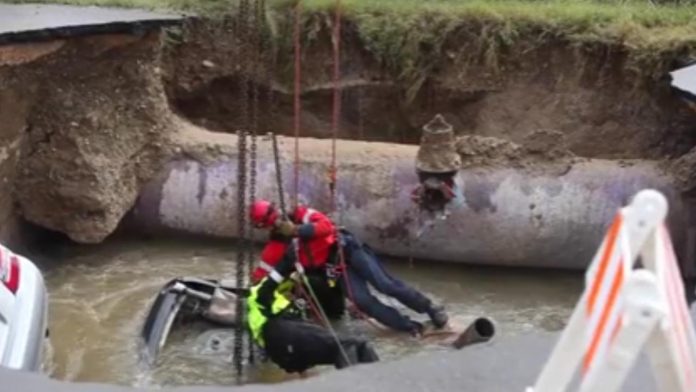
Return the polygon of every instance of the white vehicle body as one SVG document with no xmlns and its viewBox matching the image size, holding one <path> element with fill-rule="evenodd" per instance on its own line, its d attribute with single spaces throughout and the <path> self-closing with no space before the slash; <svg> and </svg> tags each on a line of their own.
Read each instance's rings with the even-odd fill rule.
<svg viewBox="0 0 696 392">
<path fill-rule="evenodd" d="M 4 246 L 0 245 L 0 366 L 27 371 L 40 371 L 42 366 L 44 343 L 47 336 L 47 318 L 48 298 L 43 276 L 36 266 L 29 260 L 13 252 Z"/>
</svg>

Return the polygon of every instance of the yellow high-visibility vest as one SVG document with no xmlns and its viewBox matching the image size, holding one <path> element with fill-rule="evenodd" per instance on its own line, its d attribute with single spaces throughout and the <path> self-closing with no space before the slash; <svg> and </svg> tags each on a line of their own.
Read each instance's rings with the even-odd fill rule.
<svg viewBox="0 0 696 392">
<path fill-rule="evenodd" d="M 247 300 L 247 320 L 248 326 L 253 338 L 261 347 L 265 346 L 262 336 L 262 329 L 268 319 L 263 312 L 263 307 L 258 301 L 258 290 L 267 278 L 266 278 L 250 289 L 250 294 Z M 292 303 L 283 294 L 293 283 L 290 279 L 277 287 L 274 293 L 274 299 L 272 304 L 271 314 L 275 315 L 286 309 Z"/>
</svg>

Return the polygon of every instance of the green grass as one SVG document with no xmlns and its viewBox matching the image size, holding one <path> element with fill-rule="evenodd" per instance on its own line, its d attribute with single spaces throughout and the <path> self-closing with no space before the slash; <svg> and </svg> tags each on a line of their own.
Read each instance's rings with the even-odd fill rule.
<svg viewBox="0 0 696 392">
<path fill-rule="evenodd" d="M 653 48 L 662 49 L 696 41 L 696 0 L 681 0 L 681 5 L 674 5 L 676 0 L 661 0 L 668 5 L 656 6 L 649 0 L 423 0 L 342 0 L 343 8 L 348 16 L 354 18 L 373 33 L 380 29 L 382 34 L 401 34 L 406 29 L 424 30 L 435 26 L 437 35 L 463 20 L 493 22 L 508 25 L 509 33 L 531 26 L 542 26 L 549 30 L 558 30 L 573 38 L 595 40 L 618 40 L 632 48 Z M 25 3 L 34 2 L 133 7 L 192 11 L 205 15 L 222 15 L 227 10 L 232 9 L 237 0 L 9 0 L 9 2 Z M 324 11 L 333 9 L 336 0 L 302 0 L 305 11 Z M 266 0 L 267 4 L 282 8 L 293 2 L 289 0 Z"/>
<path fill-rule="evenodd" d="M 681 0 L 680 5 L 674 0 L 653 0 L 663 5 L 655 5 L 648 0 L 347 0 L 341 0 L 346 19 L 357 26 L 358 32 L 365 45 L 392 71 L 418 89 L 419 83 L 443 56 L 438 53 L 447 39 L 463 28 L 474 27 L 482 56 L 494 66 L 500 55 L 521 42 L 542 44 L 550 39 L 559 39 L 571 45 L 609 44 L 623 48 L 629 53 L 629 66 L 633 66 L 638 74 L 652 76 L 661 74 L 667 63 L 676 57 L 696 54 L 696 0 Z M 238 0 L 37 0 L 41 2 L 121 6 L 192 11 L 205 15 L 220 16 L 232 11 Z M 330 27 L 330 20 L 324 13 L 334 9 L 336 0 L 302 0 L 305 19 L 305 40 L 310 41 L 321 29 Z M 282 33 L 275 33 L 279 46 L 285 50 L 289 44 L 289 7 L 295 0 L 265 0 L 275 12 L 268 14 Z M 24 0 L 9 0 L 16 2 L 29 2 Z"/>
<path fill-rule="evenodd" d="M 650 1 L 535 0 L 342 0 L 343 8 L 347 18 L 355 23 L 366 46 L 406 83 L 411 86 L 409 95 L 413 96 L 432 69 L 437 67 L 447 57 L 440 52 L 447 40 L 463 29 L 473 28 L 474 34 L 454 41 L 462 45 L 469 40 L 476 40 L 477 53 L 466 53 L 473 57 L 479 56 L 495 72 L 502 57 L 507 53 L 515 53 L 518 42 L 530 47 L 548 44 L 550 40 L 558 40 L 579 49 L 599 44 L 623 48 L 628 53 L 626 67 L 634 71 L 637 80 L 659 78 L 675 57 L 696 55 L 696 2 L 655 6 Z M 303 0 L 305 10 L 333 10 L 335 0 Z"/>
<path fill-rule="evenodd" d="M 669 5 L 677 1 L 661 0 L 667 4 L 656 6 L 649 0 L 416 0 L 341 0 L 346 14 L 359 22 L 376 25 L 368 27 L 372 30 L 383 29 L 385 34 L 402 33 L 404 28 L 428 29 L 432 27 L 447 28 L 464 20 L 495 22 L 508 25 L 516 30 L 528 26 L 543 26 L 549 29 L 560 30 L 576 38 L 620 40 L 630 47 L 662 48 L 696 41 L 696 0 L 681 0 L 681 5 Z M 8 0 L 15 3 L 63 3 L 67 4 L 136 7 L 164 10 L 179 10 L 197 12 L 203 15 L 222 15 L 227 10 L 233 9 L 238 0 Z M 325 11 L 334 9 L 336 0 L 302 0 L 305 11 Z M 283 7 L 295 2 L 290 0 L 266 0 L 267 4 L 277 7 Z"/>
</svg>

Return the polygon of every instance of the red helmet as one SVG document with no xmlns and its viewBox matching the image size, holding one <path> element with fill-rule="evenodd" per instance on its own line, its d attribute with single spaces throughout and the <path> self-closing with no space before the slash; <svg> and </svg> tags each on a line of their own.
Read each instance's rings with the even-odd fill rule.
<svg viewBox="0 0 696 392">
<path fill-rule="evenodd" d="M 251 205 L 249 213 L 251 221 L 254 226 L 258 228 L 268 228 L 272 227 L 276 220 L 279 216 L 279 214 L 273 203 L 265 200 L 258 200 Z"/>
</svg>

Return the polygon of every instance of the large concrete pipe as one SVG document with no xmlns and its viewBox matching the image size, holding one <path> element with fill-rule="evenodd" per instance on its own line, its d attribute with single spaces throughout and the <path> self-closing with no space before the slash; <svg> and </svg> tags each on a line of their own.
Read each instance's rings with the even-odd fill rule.
<svg viewBox="0 0 696 392">
<path fill-rule="evenodd" d="M 507 167 L 483 167 L 461 170 L 456 177 L 461 193 L 447 220 L 439 221 L 417 239 L 419 212 L 410 199 L 410 192 L 419 184 L 414 165 L 417 147 L 379 143 L 340 141 L 338 145 L 338 221 L 380 252 L 386 255 L 479 264 L 580 269 L 587 265 L 597 248 L 604 232 L 616 211 L 641 189 L 654 188 L 663 192 L 669 199 L 673 233 L 679 238 L 685 230 L 685 208 L 668 177 L 654 161 L 617 162 L 605 160 L 583 160 L 575 162 L 563 174 L 539 164 L 532 170 Z M 184 146 L 185 155 L 196 157 L 174 161 L 155 179 L 144 188 L 131 217 L 141 227 L 174 229 L 192 233 L 231 237 L 237 232 L 236 189 L 236 140 L 234 136 L 217 134 L 206 140 L 206 151 L 217 151 L 216 159 L 202 153 L 185 153 L 194 145 Z M 330 161 L 330 140 L 302 139 L 299 184 L 299 198 L 324 211 L 330 206 L 327 172 Z M 270 139 L 259 141 L 257 192 L 259 197 L 277 200 L 277 190 Z M 293 194 L 292 139 L 280 139 L 285 193 Z M 557 161 L 548 167 L 558 167 Z"/>
</svg>

